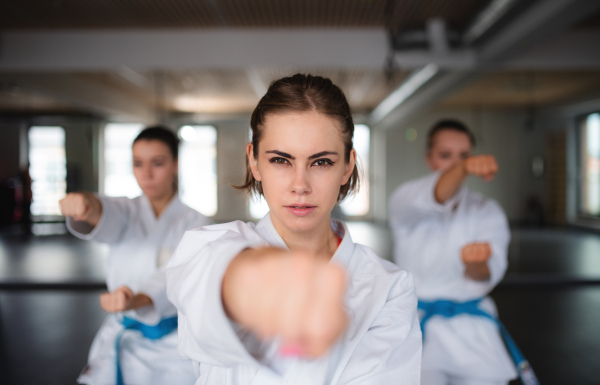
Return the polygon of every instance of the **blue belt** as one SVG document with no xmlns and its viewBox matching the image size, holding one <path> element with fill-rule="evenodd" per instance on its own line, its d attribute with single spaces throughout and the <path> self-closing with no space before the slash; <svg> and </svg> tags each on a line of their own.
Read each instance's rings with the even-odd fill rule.
<svg viewBox="0 0 600 385">
<path fill-rule="evenodd" d="M 518 372 L 522 382 L 525 385 L 539 385 L 539 382 L 530 365 L 521 352 L 505 327 L 497 318 L 477 307 L 483 298 L 477 299 L 465 302 L 455 302 L 447 300 L 427 301 L 418 300 L 418 309 L 425 311 L 420 323 L 421 328 L 424 340 L 425 336 L 425 324 L 432 316 L 441 316 L 449 318 L 459 314 L 466 314 L 484 317 L 492 321 L 498 326 L 499 330 Z"/>
<path fill-rule="evenodd" d="M 153 340 L 158 339 L 177 329 L 177 316 L 163 319 L 156 325 L 152 326 L 144 324 L 134 319 L 127 317 L 123 317 L 121 324 L 123 325 L 124 329 L 119 332 L 116 339 L 116 385 L 124 385 L 120 363 L 120 343 L 123 333 L 127 330 L 135 330 L 141 332 L 144 337 Z"/>
</svg>

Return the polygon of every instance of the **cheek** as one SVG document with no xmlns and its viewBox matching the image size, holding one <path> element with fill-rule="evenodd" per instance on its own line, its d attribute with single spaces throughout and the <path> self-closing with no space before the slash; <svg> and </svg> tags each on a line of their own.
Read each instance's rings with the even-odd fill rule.
<svg viewBox="0 0 600 385">
<path fill-rule="evenodd" d="M 171 180 L 173 178 L 173 174 L 172 170 L 168 167 L 162 166 L 164 167 L 154 167 L 152 171 L 154 171 L 152 173 L 155 179 L 166 182 Z"/>
<path fill-rule="evenodd" d="M 450 164 L 450 160 L 441 158 L 439 157 L 434 157 L 431 162 L 432 166 L 435 171 L 442 170 L 446 169 Z"/>
<path fill-rule="evenodd" d="M 343 181 L 343 173 L 332 175 L 333 174 L 328 175 L 320 175 L 314 180 L 313 185 L 313 191 L 319 191 L 320 195 L 325 199 L 330 200 L 337 201 L 339 191 Z"/>
</svg>

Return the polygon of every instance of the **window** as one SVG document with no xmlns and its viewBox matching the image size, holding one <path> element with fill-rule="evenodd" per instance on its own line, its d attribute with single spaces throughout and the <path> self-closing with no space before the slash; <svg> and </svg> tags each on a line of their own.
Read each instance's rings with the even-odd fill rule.
<svg viewBox="0 0 600 385">
<path fill-rule="evenodd" d="M 51 126 L 33 126 L 28 130 L 30 175 L 32 181 L 32 196 L 31 213 L 35 221 L 44 221 L 49 217 L 61 215 L 58 202 L 66 195 L 66 167 L 65 144 L 65 133 L 63 127 Z"/>
<path fill-rule="evenodd" d="M 348 196 L 340 206 L 342 213 L 348 216 L 364 216 L 368 214 L 370 209 L 369 186 L 369 167 L 370 145 L 370 128 L 366 125 L 355 125 L 353 144 L 356 151 L 359 165 L 359 171 L 361 175 L 361 186 L 358 194 L 352 196 Z M 262 196 L 259 199 L 255 198 L 249 198 L 249 211 L 251 216 L 256 219 L 262 218 L 269 210 L 267 203 Z M 250 139 L 251 137 L 251 129 L 250 131 Z"/>
<path fill-rule="evenodd" d="M 134 176 L 132 166 L 132 143 L 135 138 L 143 128 L 143 124 L 124 124 L 112 123 L 106 125 L 104 130 L 103 153 L 103 168 L 102 172 L 103 176 L 100 190 L 104 195 L 111 196 L 124 196 L 132 198 L 140 195 L 141 191 Z"/>
<path fill-rule="evenodd" d="M 216 214 L 218 205 L 217 198 L 217 182 L 216 149 L 217 132 L 215 126 L 201 125 L 185 125 L 178 130 L 181 141 L 179 152 L 179 192 L 182 202 L 207 216 L 212 216 Z"/>
<path fill-rule="evenodd" d="M 589 114 L 584 120 L 580 132 L 580 156 L 581 154 L 580 162 L 582 182 L 580 188 L 580 211 L 584 214 L 596 216 L 600 215 L 600 113 Z"/>
<path fill-rule="evenodd" d="M 267 203 L 263 196 L 258 197 L 254 196 L 249 197 L 249 211 L 252 218 L 257 219 L 261 219 L 269 212 L 269 208 Z"/>
<path fill-rule="evenodd" d="M 357 159 L 361 180 L 360 189 L 357 195 L 349 196 L 339 205 L 344 215 L 351 216 L 364 216 L 368 214 L 370 209 L 369 178 L 370 137 L 370 128 L 366 125 L 355 125 L 354 138 L 353 142 L 357 155 Z"/>
</svg>

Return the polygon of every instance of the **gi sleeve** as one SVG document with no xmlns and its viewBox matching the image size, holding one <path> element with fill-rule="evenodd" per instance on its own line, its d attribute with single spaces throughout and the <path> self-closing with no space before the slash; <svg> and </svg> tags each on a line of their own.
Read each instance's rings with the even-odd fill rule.
<svg viewBox="0 0 600 385">
<path fill-rule="evenodd" d="M 157 324 L 161 319 L 175 315 L 178 311 L 168 299 L 166 293 L 166 267 L 162 267 L 148 280 L 141 286 L 138 292 L 145 294 L 152 299 L 152 305 L 143 307 L 135 310 L 139 320 L 144 323 L 151 325 Z"/>
<path fill-rule="evenodd" d="M 360 385 L 397 384 L 419 385 L 420 381 L 422 343 L 422 336 L 417 314 L 417 299 L 414 289 L 414 282 L 412 277 L 407 271 L 402 271 L 394 289 L 384 306 L 355 350 L 343 372 L 338 383 L 346 385 Z"/>
<path fill-rule="evenodd" d="M 127 202 L 129 198 L 113 198 L 96 196 L 101 201 L 102 209 L 102 214 L 99 223 L 94 227 L 86 222 L 73 220 L 71 217 L 67 217 L 66 222 L 67 228 L 71 234 L 81 239 L 88 240 L 94 240 L 109 243 L 118 243 L 130 218 L 130 211 Z"/>
<path fill-rule="evenodd" d="M 222 281 L 226 270 L 232 259 L 244 249 L 258 245 L 257 236 L 252 240 L 241 234 L 248 231 L 249 226 L 239 221 L 231 224 L 210 226 L 193 231 L 186 232 L 174 254 L 167 265 L 166 278 L 168 299 L 174 304 L 178 312 L 178 349 L 180 356 L 211 365 L 227 367 L 242 363 L 259 365 L 247 350 L 237 334 L 234 323 L 226 316 L 223 306 L 221 294 Z"/>
<path fill-rule="evenodd" d="M 486 199 L 483 204 L 482 208 L 478 214 L 480 219 L 477 227 L 477 238 L 473 241 L 480 243 L 486 242 L 490 244 L 492 254 L 488 262 L 488 266 L 490 273 L 490 278 L 485 281 L 476 281 L 466 278 L 468 286 L 469 292 L 481 296 L 487 295 L 504 277 L 508 264 L 507 256 L 510 239 L 510 231 L 507 219 L 502 209 L 496 201 L 492 200 Z"/>
<path fill-rule="evenodd" d="M 450 199 L 442 204 L 438 203 L 435 198 L 435 189 L 442 172 L 438 171 L 419 179 L 411 181 L 401 186 L 393 193 L 388 202 L 389 218 L 391 227 L 406 226 L 411 226 L 424 219 L 439 216 L 443 214 L 451 212 L 459 199 L 460 193 L 462 188 Z"/>
</svg>

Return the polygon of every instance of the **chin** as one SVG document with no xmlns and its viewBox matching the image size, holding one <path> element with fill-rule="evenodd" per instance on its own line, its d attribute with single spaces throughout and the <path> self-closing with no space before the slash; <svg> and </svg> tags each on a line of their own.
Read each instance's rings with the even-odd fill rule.
<svg viewBox="0 0 600 385">
<path fill-rule="evenodd" d="M 303 217 L 299 217 L 292 215 L 288 213 L 284 213 L 284 217 L 279 218 L 282 224 L 287 228 L 292 231 L 297 232 L 303 232 L 310 231 L 316 228 L 320 223 L 321 217 L 317 214 L 315 214 Z"/>
</svg>

